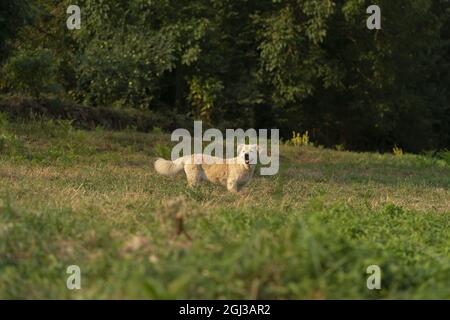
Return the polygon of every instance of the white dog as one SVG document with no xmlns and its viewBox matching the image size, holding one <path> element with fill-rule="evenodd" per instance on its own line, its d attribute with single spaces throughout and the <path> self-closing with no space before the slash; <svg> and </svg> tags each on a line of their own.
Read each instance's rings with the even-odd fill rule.
<svg viewBox="0 0 450 320">
<path fill-rule="evenodd" d="M 229 191 L 233 192 L 237 192 L 245 185 L 249 182 L 253 175 L 256 166 L 259 149 L 257 145 L 244 145 L 242 144 L 238 146 L 238 154 L 236 158 L 224 159 L 202 154 L 189 155 L 179 158 L 174 161 L 167 160 L 160 158 L 155 161 L 154 166 L 156 171 L 160 174 L 169 176 L 174 175 L 184 169 L 189 186 L 195 186 L 204 180 L 219 184 L 226 186 Z"/>
</svg>

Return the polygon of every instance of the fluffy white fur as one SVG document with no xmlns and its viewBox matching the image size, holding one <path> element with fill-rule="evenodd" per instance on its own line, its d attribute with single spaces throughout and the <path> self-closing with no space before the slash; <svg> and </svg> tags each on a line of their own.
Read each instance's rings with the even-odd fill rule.
<svg viewBox="0 0 450 320">
<path fill-rule="evenodd" d="M 189 186 L 195 186 L 204 181 L 209 181 L 216 184 L 220 184 L 226 186 L 229 191 L 233 192 L 237 192 L 250 181 L 253 175 L 257 161 L 258 149 L 258 145 L 239 145 L 237 158 L 224 159 L 202 154 L 189 155 L 179 158 L 174 161 L 167 160 L 160 158 L 155 161 L 154 166 L 156 171 L 160 174 L 168 176 L 172 176 L 184 170 Z"/>
</svg>

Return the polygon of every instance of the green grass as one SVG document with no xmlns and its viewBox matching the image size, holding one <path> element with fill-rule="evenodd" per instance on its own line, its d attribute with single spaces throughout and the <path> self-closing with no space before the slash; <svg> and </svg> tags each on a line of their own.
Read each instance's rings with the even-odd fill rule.
<svg viewBox="0 0 450 320">
<path fill-rule="evenodd" d="M 0 298 L 67 298 L 74 299 L 97 298 L 237 298 L 241 299 L 412 298 L 450 298 L 450 166 L 443 160 L 411 155 L 398 156 L 336 151 L 312 147 L 283 146 L 281 150 L 281 171 L 274 177 L 257 177 L 238 195 L 227 193 L 222 187 L 205 184 L 197 189 L 187 189 L 184 177 L 169 178 L 156 175 L 151 162 L 168 149 L 169 137 L 157 131 L 147 134 L 132 131 L 112 132 L 101 129 L 89 132 L 77 130 L 65 121 L 38 121 L 23 123 L 10 123 L 2 115 L 0 131 Z M 366 268 L 374 263 L 382 269 L 381 290 L 368 290 Z M 82 275 L 81 290 L 68 290 L 66 268 L 70 265 L 79 265 Z M 185 228 L 192 241 L 182 234 L 177 236 L 176 215 L 183 217 Z"/>
</svg>

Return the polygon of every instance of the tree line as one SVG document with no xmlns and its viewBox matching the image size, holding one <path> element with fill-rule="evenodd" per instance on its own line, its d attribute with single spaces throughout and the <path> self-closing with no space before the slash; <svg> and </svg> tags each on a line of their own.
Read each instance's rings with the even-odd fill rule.
<svg viewBox="0 0 450 320">
<path fill-rule="evenodd" d="M 81 29 L 69 30 L 66 25 L 68 7 L 73 4 L 71 0 L 2 0 L 0 4 L 0 91 L 4 94 L 22 94 L 36 97 L 51 96 L 95 107 L 133 108 L 171 114 L 176 113 L 203 120 L 205 124 L 219 128 L 279 128 L 282 136 L 288 138 L 293 132 L 309 132 L 311 140 L 326 146 L 343 145 L 346 149 L 387 151 L 396 145 L 412 152 L 441 149 L 450 147 L 450 4 L 448 0 L 379 0 L 375 2 L 381 9 L 382 29 L 369 30 L 366 25 L 368 7 L 373 1 L 355 0 L 82 0 L 76 2 L 81 9 Z"/>
</svg>

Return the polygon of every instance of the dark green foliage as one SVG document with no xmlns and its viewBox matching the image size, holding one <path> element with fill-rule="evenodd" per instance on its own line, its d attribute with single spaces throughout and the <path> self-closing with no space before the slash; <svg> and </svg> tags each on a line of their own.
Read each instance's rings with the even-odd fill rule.
<svg viewBox="0 0 450 320">
<path fill-rule="evenodd" d="M 377 2 L 382 12 L 382 30 L 366 29 L 367 8 L 372 2 L 363 0 L 327 1 L 303 0 L 205 0 L 109 1 L 89 0 L 79 1 L 82 13 L 82 30 L 69 31 L 65 26 L 66 10 L 71 1 L 27 1 L 32 22 L 18 30 L 18 38 L 11 43 L 18 48 L 43 48 L 50 51 L 57 67 L 57 80 L 65 96 L 91 106 L 161 110 L 168 106 L 172 111 L 201 119 L 216 127 L 279 127 L 284 138 L 290 136 L 292 131 L 301 132 L 309 131 L 312 141 L 328 146 L 341 145 L 348 149 L 390 150 L 395 144 L 409 152 L 444 148 L 450 146 L 450 60 L 450 5 L 446 0 L 381 0 Z M 11 82 L 11 89 L 21 87 L 22 78 Z"/>
<path fill-rule="evenodd" d="M 38 98 L 47 93 L 56 93 L 58 90 L 58 85 L 56 81 L 56 76 L 57 66 L 55 63 L 52 53 L 48 50 L 22 50 L 13 55 L 5 65 L 3 69 L 6 81 L 6 86 L 10 87 L 20 93 L 29 94 L 36 98 Z"/>
<path fill-rule="evenodd" d="M 25 0 L 2 0 L 0 3 L 0 62 L 5 58 L 10 48 L 9 43 L 14 38 L 16 34 L 20 29 L 31 17 L 31 11 L 29 5 L 29 1 Z"/>
</svg>

